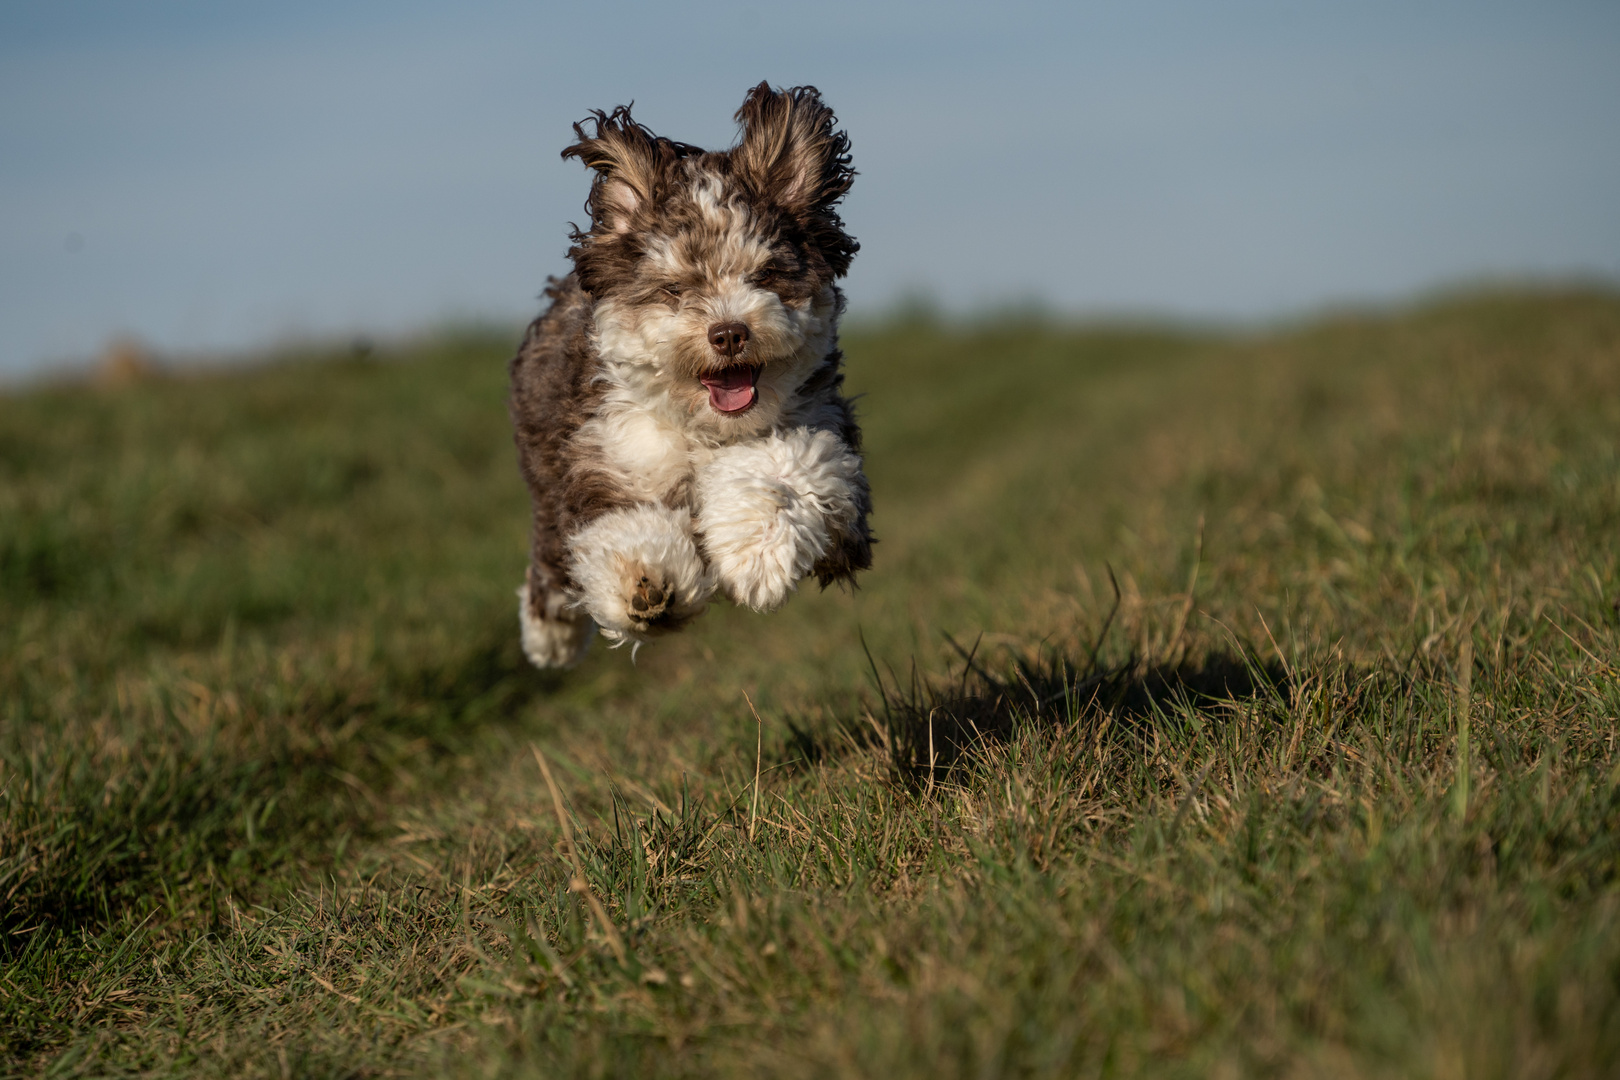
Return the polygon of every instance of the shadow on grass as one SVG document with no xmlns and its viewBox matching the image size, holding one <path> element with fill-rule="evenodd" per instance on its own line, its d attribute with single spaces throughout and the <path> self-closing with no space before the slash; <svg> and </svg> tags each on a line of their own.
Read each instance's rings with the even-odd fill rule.
<svg viewBox="0 0 1620 1080">
<path fill-rule="evenodd" d="M 840 721 L 830 730 L 790 724 L 792 733 L 779 765 L 820 763 L 846 749 L 882 749 L 896 781 L 910 788 L 945 779 L 971 763 L 979 749 L 1007 741 L 1017 731 L 1032 727 L 1058 730 L 1086 720 L 1110 717 L 1117 731 L 1145 742 L 1187 724 L 1194 711 L 1264 698 L 1291 701 L 1294 691 L 1282 666 L 1234 653 L 1214 653 L 1195 663 L 1154 664 L 1134 656 L 1112 666 L 1053 653 L 1032 661 L 1020 658 L 998 673 L 979 658 L 977 648 L 964 649 L 948 638 L 962 661 L 961 674 L 950 680 L 927 680 L 913 668 L 905 680 L 891 671 L 887 678 L 872 664 L 879 697 L 877 710 Z"/>
<path fill-rule="evenodd" d="M 293 675 L 278 687 L 222 684 L 211 689 L 238 697 L 241 709 L 214 713 L 216 727 L 196 735 L 187 727 L 186 694 L 155 687 L 153 712 L 111 710 L 117 746 L 109 748 L 51 714 L 46 703 L 19 710 L 0 747 L 0 961 L 26 946 L 31 934 L 93 931 L 112 925 L 132 910 L 140 917 L 155 904 L 207 904 L 213 920 L 220 895 L 236 894 L 252 900 L 286 874 L 297 879 L 328 863 L 349 839 L 379 835 L 391 820 L 390 790 L 404 773 L 457 768 L 471 741 L 522 722 L 528 704 L 563 687 L 561 676 L 533 673 L 504 623 L 431 663 L 412 655 L 387 658 L 320 681 Z"/>
</svg>

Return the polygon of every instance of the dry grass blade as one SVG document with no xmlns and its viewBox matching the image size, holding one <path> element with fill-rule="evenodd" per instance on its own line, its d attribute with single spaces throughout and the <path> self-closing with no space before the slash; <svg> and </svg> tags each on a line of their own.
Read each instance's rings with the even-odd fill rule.
<svg viewBox="0 0 1620 1080">
<path fill-rule="evenodd" d="M 1453 798 L 1454 817 L 1461 823 L 1467 819 L 1471 773 L 1471 730 L 1473 653 L 1471 641 L 1465 641 L 1460 648 L 1456 692 L 1457 712 L 1456 758 Z"/>
<path fill-rule="evenodd" d="M 1165 649 L 1164 657 L 1166 661 L 1174 661 L 1191 613 L 1195 605 L 1198 580 L 1203 558 L 1205 523 L 1205 515 L 1200 511 L 1196 527 L 1196 539 L 1193 559 L 1184 601 L 1180 609 L 1174 631 Z"/>
<path fill-rule="evenodd" d="M 748 693 L 744 690 L 744 696 L 756 721 L 756 770 L 753 782 L 748 835 L 750 842 L 754 840 L 760 790 L 762 759 L 762 742 L 763 722 Z"/>
<path fill-rule="evenodd" d="M 584 896 L 597 922 L 601 932 L 621 964 L 627 963 L 628 955 L 621 935 L 590 887 L 582 861 L 577 850 L 571 825 L 558 787 L 555 782 L 546 760 L 538 745 L 531 743 L 531 749 L 549 790 L 554 809 L 574 871 L 570 884 L 571 890 Z"/>
</svg>

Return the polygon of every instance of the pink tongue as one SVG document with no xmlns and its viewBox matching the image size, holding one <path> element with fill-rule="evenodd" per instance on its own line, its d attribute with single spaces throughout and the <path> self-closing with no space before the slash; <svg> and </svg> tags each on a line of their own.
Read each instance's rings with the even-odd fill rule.
<svg viewBox="0 0 1620 1080">
<path fill-rule="evenodd" d="M 739 412 L 753 405 L 756 395 L 754 384 L 758 369 L 747 367 L 729 368 L 716 376 L 703 377 L 701 381 L 708 390 L 710 403 L 716 410 L 726 413 Z"/>
</svg>

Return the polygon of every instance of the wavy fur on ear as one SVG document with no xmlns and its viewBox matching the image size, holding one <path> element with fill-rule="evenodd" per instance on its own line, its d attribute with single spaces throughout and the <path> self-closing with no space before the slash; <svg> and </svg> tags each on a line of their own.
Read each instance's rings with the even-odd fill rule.
<svg viewBox="0 0 1620 1080">
<path fill-rule="evenodd" d="M 702 153 L 701 148 L 659 136 L 632 118 L 630 104 L 613 108 L 611 113 L 593 109 L 592 116 L 573 125 L 577 141 L 560 152 L 563 159 L 578 158 L 598 175 L 584 206 L 595 226 L 624 224 L 660 196 L 660 178 L 672 163 L 689 155 Z M 594 122 L 594 131 L 588 134 L 584 124 Z M 582 239 L 576 228 L 574 239 Z"/>
<path fill-rule="evenodd" d="M 822 101 L 817 88 L 804 86 L 775 91 L 764 81 L 750 90 L 735 116 L 742 130 L 740 141 L 731 151 L 733 166 L 760 199 L 769 201 L 799 221 L 814 242 L 825 254 L 836 275 L 844 275 L 859 245 L 845 233 L 835 205 L 849 189 L 856 174 L 851 166 L 850 145 L 846 132 L 836 130 L 837 116 Z"/>
</svg>

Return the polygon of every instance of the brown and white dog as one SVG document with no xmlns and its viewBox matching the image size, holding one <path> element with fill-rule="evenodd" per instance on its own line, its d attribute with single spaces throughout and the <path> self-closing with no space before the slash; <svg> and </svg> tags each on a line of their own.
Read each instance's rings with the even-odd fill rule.
<svg viewBox="0 0 1620 1080">
<path fill-rule="evenodd" d="M 511 368 L 511 408 L 521 467 L 534 501 L 532 560 L 520 595 L 523 650 L 540 667 L 569 667 L 584 655 L 594 626 L 616 645 L 677 629 L 703 611 L 715 591 L 760 612 L 778 608 L 808 575 L 824 587 L 870 566 L 869 492 L 860 457 L 860 432 L 845 396 L 836 333 L 844 299 L 836 284 L 858 248 L 834 209 L 853 179 L 846 137 L 812 86 L 776 91 L 761 82 L 735 114 L 742 131 L 735 147 L 716 153 L 653 135 L 622 107 L 575 126 L 577 141 L 562 152 L 594 169 L 587 230 L 573 230 L 573 274 L 548 286 L 549 309 L 532 323 Z"/>
</svg>

